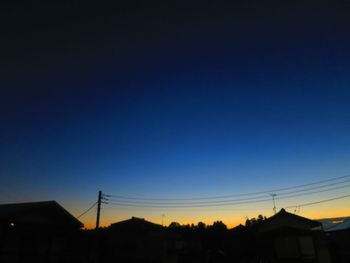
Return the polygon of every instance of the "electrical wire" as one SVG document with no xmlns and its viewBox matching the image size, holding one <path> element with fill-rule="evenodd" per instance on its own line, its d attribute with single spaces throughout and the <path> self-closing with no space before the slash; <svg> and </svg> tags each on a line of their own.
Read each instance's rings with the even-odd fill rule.
<svg viewBox="0 0 350 263">
<path fill-rule="evenodd" d="M 130 204 L 111 202 L 108 204 L 119 206 L 133 207 L 146 208 L 195 208 L 212 207 L 229 206 L 246 204 L 253 203 L 269 202 L 272 200 L 270 199 L 261 199 L 261 200 L 242 202 L 223 204 L 218 204 L 198 205 L 187 205 L 189 206 L 181 205 L 172 205 L 168 206 L 164 205 L 148 205 Z M 286 209 L 298 207 L 299 208 L 305 206 L 306 206 L 327 202 L 344 198 L 349 197 L 350 197 L 350 195 L 346 195 L 338 197 L 329 199 L 327 199 L 318 201 L 299 205 L 296 205 L 285 207 Z M 290 196 L 287 198 L 296 197 L 294 196 Z M 286 197 L 282 198 L 277 199 L 286 199 Z"/>
<path fill-rule="evenodd" d="M 160 202 L 161 201 L 155 202 L 145 201 L 127 200 L 128 201 L 111 198 L 107 200 L 118 203 L 133 204 L 157 205 L 184 205 L 217 204 L 224 204 L 228 203 L 228 204 L 240 202 L 253 201 L 258 201 L 262 199 L 266 199 L 266 195 L 259 196 L 253 197 L 248 198 L 234 199 L 214 201 L 207 201 L 185 202 L 168 202 L 164 201 Z M 345 188 L 350 187 L 350 184 L 333 187 L 329 188 L 329 186 L 337 185 L 349 182 L 349 180 L 316 187 L 310 187 L 310 188 L 293 191 L 285 192 L 287 193 L 276 194 L 277 198 L 275 199 L 280 199 L 298 196 L 313 194 L 331 191 Z M 326 189 L 314 191 L 309 190 L 320 189 L 325 187 Z M 297 195 L 295 194 L 300 193 Z"/>
<path fill-rule="evenodd" d="M 272 189 L 267 191 L 263 191 L 244 193 L 218 196 L 206 197 L 181 198 L 153 198 L 135 197 L 119 195 L 104 195 L 107 197 L 111 197 L 119 199 L 129 200 L 152 201 L 187 201 L 202 200 L 221 199 L 225 199 L 234 197 L 245 196 L 250 196 L 282 192 L 288 190 L 296 189 L 306 187 L 308 186 L 319 185 L 338 180 L 345 178 L 350 178 L 350 174 L 344 176 L 336 177 L 305 184 L 297 185 L 288 187 Z M 321 187 L 323 186 L 318 186 Z"/>
<path fill-rule="evenodd" d="M 267 199 L 262 199 L 253 201 L 237 202 L 233 203 L 215 204 L 210 204 L 186 205 L 179 205 L 175 204 L 171 205 L 159 204 L 160 205 L 146 204 L 141 204 L 123 203 L 113 202 L 109 202 L 109 204 L 114 205 L 120 206 L 135 207 L 154 208 L 188 208 L 207 207 L 213 207 L 224 206 L 237 205 L 252 203 L 256 203 L 270 201 L 272 200 L 269 198 Z"/>
<path fill-rule="evenodd" d="M 218 207 L 240 205 L 266 202 L 270 202 L 271 198 L 265 196 L 272 193 L 275 195 L 275 200 L 279 200 L 308 195 L 310 195 L 342 189 L 350 187 L 350 184 L 345 184 L 350 182 L 350 175 L 342 176 L 305 184 L 294 186 L 281 188 L 268 191 L 255 192 L 242 194 L 228 195 L 224 198 L 228 196 L 249 196 L 246 198 L 220 200 L 218 196 L 211 198 L 219 200 L 210 200 L 209 197 L 201 198 L 185 198 L 171 199 L 149 198 L 129 197 L 114 195 L 104 194 L 105 198 L 111 206 L 147 208 L 199 208 Z M 347 195 L 338 197 L 304 204 L 296 206 L 290 206 L 286 208 L 300 207 L 336 200 L 350 196 L 350 195 Z M 193 200 L 208 200 L 206 201 L 191 201 Z M 176 202 L 177 200 L 182 201 L 189 201 L 187 202 Z M 345 180 L 339 181 L 339 180 L 346 178 Z M 287 191 L 287 190 L 295 189 L 292 191 Z M 224 195 L 219 197 L 223 199 Z"/>
<path fill-rule="evenodd" d="M 255 203 L 267 202 L 271 202 L 271 198 L 264 198 L 266 199 L 251 200 L 247 201 L 235 202 L 226 203 L 212 204 L 211 203 L 207 204 L 186 204 L 188 205 L 182 204 L 172 204 L 168 205 L 162 204 L 151 204 L 129 203 L 124 203 L 111 201 L 108 203 L 112 205 L 123 206 L 134 207 L 155 208 L 187 208 L 208 207 L 213 207 L 228 206 L 239 205 Z M 327 191 L 340 189 L 340 187 L 319 191 L 315 191 L 307 193 L 301 194 L 297 194 L 280 197 L 275 197 L 275 200 L 280 200 L 285 199 L 302 196 L 314 194 Z M 341 188 L 350 187 L 350 185 L 348 185 Z"/>
<path fill-rule="evenodd" d="M 87 213 L 95 206 L 96 206 L 97 202 L 96 202 L 92 205 L 82 213 L 78 216 L 77 215 L 77 219 L 78 219 Z"/>
<path fill-rule="evenodd" d="M 335 198 L 326 199 L 318 201 L 306 203 L 298 205 L 290 206 L 285 207 L 285 209 L 295 208 L 298 207 L 298 208 L 312 205 L 328 202 L 342 199 L 350 197 L 350 195 L 342 195 L 344 196 L 333 197 Z"/>
<path fill-rule="evenodd" d="M 131 202 L 133 201 L 125 202 L 120 202 L 113 200 L 109 200 L 109 204 L 113 205 L 129 207 L 157 208 L 190 208 L 209 207 L 213 207 L 228 206 L 248 204 L 254 203 L 258 203 L 271 201 L 271 199 L 266 197 L 267 198 L 263 198 L 252 200 L 248 200 L 231 202 L 219 203 L 201 203 L 197 204 L 189 203 L 163 203 Z M 344 188 L 350 187 L 350 185 L 344 185 L 346 186 L 334 187 L 330 188 L 321 190 L 314 191 L 310 191 L 305 193 L 299 194 L 301 193 L 295 193 L 284 196 L 276 197 L 275 196 L 275 200 L 279 200 L 308 195 L 337 190 Z"/>
</svg>

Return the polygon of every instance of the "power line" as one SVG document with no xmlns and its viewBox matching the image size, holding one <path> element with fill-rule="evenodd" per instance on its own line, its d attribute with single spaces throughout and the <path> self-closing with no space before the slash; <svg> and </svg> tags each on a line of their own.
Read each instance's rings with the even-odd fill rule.
<svg viewBox="0 0 350 263">
<path fill-rule="evenodd" d="M 78 216 L 77 215 L 77 219 L 78 219 L 90 211 L 97 203 L 96 201 L 93 205 L 92 205 L 82 213 Z"/>
<path fill-rule="evenodd" d="M 203 211 L 208 212 L 209 210 L 212 211 L 218 211 L 216 212 L 224 211 L 228 211 L 232 212 L 236 211 L 256 211 L 257 209 L 256 207 L 252 207 L 248 208 L 243 206 L 239 207 L 235 206 L 237 207 L 189 207 L 187 208 L 194 209 L 196 210 L 194 211 Z M 113 205 L 109 207 L 105 207 L 104 209 L 110 211 L 115 211 L 115 207 L 118 206 L 119 211 L 136 211 L 140 209 L 144 210 L 144 208 L 142 207 L 135 207 L 121 206 L 111 204 Z M 266 210 L 270 209 L 270 206 L 259 206 L 260 211 L 261 210 Z M 186 208 L 180 207 L 176 208 L 172 208 L 173 210 L 182 209 L 188 209 Z"/>
<path fill-rule="evenodd" d="M 291 193 L 298 193 L 307 191 L 317 189 L 323 188 L 327 187 L 341 184 L 345 183 L 350 182 L 350 179 L 347 179 L 347 180 L 339 182 L 326 184 L 324 185 L 317 186 L 311 187 L 304 189 L 298 190 L 294 190 L 289 192 L 283 193 L 278 193 L 279 195 L 283 195 Z"/>
<path fill-rule="evenodd" d="M 326 199 L 318 201 L 306 203 L 298 205 L 291 206 L 285 207 L 285 209 L 296 208 L 296 207 L 300 208 L 301 207 L 313 205 L 323 203 L 337 200 L 346 198 L 350 197 L 350 195 L 342 195 L 344 196 L 339 196 L 334 198 Z"/>
<path fill-rule="evenodd" d="M 146 204 L 133 204 L 123 203 L 113 202 L 109 202 L 109 204 L 114 205 L 120 206 L 135 207 L 154 208 L 187 208 L 206 207 L 212 207 L 225 206 L 238 205 L 252 203 L 257 203 L 261 202 L 270 201 L 271 199 L 269 198 L 267 199 L 263 199 L 254 201 L 238 202 L 234 203 L 214 204 L 208 204 L 188 205 L 175 205 L 177 204 L 172 205 L 168 205 L 162 204 L 164 205 L 158 204 L 160 205 Z"/>
<path fill-rule="evenodd" d="M 127 204 L 152 205 L 190 205 L 213 204 L 224 204 L 228 203 L 228 204 L 240 202 L 253 201 L 251 202 L 262 200 L 260 199 L 265 199 L 267 195 L 263 195 L 264 196 L 237 199 L 233 199 L 216 201 L 208 201 L 186 202 L 168 202 L 164 201 L 160 202 L 140 201 L 130 200 L 124 201 L 126 200 L 121 200 L 110 198 L 109 201 L 114 202 Z M 329 188 L 330 187 L 328 186 L 337 185 L 341 183 L 332 183 L 334 184 L 325 185 L 321 187 L 312 187 L 307 189 L 303 189 L 298 191 L 291 191 L 284 193 L 279 194 L 273 193 L 279 196 L 275 199 L 281 199 L 299 196 L 301 196 L 319 193 L 337 190 L 346 188 L 350 187 L 350 184 L 333 187 Z M 327 187 L 328 188 L 314 191 L 310 191 L 310 190 L 323 188 Z M 271 195 L 270 192 L 268 195 Z M 345 182 L 340 182 L 343 183 Z"/>
<path fill-rule="evenodd" d="M 272 193 L 270 192 L 276 193 L 288 190 L 296 189 L 305 187 L 309 186 L 325 184 L 325 183 L 339 180 L 345 178 L 350 178 L 350 174 L 348 175 L 331 178 L 310 183 L 297 185 L 288 187 L 273 189 L 265 191 L 252 192 L 246 193 L 226 195 L 220 196 L 204 197 L 182 198 L 151 198 L 137 197 L 118 195 L 106 195 L 106 197 L 113 197 L 119 199 L 129 200 L 154 201 L 187 201 L 202 200 L 221 199 L 225 199 L 233 197 L 246 196 L 250 196 L 267 194 Z M 320 187 L 327 187 L 325 186 L 317 186 Z M 348 180 L 343 181 L 347 183 Z M 342 182 L 337 182 L 340 183 Z"/>
<path fill-rule="evenodd" d="M 224 206 L 240 205 L 244 204 L 257 203 L 269 201 L 272 199 L 266 197 L 265 198 L 245 199 L 239 199 L 226 201 L 208 202 L 201 202 L 193 203 L 195 202 L 181 203 L 176 203 L 154 202 L 128 201 L 122 201 L 111 199 L 109 199 L 109 204 L 113 205 L 124 206 L 136 207 L 155 208 L 188 208 L 201 207 Z M 314 191 L 310 191 L 305 193 L 295 193 L 290 192 L 288 195 L 278 196 L 278 195 L 273 199 L 279 200 L 308 195 L 317 194 L 319 193 L 332 191 L 346 188 L 350 187 L 350 183 L 349 185 L 334 187 L 326 189 Z"/>
<path fill-rule="evenodd" d="M 262 198 L 265 199 L 267 195 L 261 195 L 259 196 L 246 198 L 234 199 L 223 200 L 215 201 L 208 201 L 186 202 L 155 202 L 141 201 L 127 200 L 129 201 L 114 199 L 109 199 L 110 201 L 115 202 L 130 204 L 143 204 L 148 205 L 146 204 L 155 205 L 188 205 L 193 204 L 191 205 L 204 204 L 220 204 L 240 202 L 259 200 Z M 346 185 L 339 186 L 316 191 L 311 191 L 310 193 L 310 190 L 322 188 L 327 187 L 334 185 L 338 185 L 336 184 L 328 184 L 330 185 L 319 187 L 314 187 L 297 191 L 292 191 L 284 193 L 278 193 L 279 199 L 281 199 L 281 197 L 291 197 L 300 196 L 319 193 L 331 191 L 345 188 L 350 187 L 350 184 Z M 295 194 L 297 193 L 301 193 L 303 194 Z M 343 183 L 345 182 L 340 182 Z"/>
</svg>

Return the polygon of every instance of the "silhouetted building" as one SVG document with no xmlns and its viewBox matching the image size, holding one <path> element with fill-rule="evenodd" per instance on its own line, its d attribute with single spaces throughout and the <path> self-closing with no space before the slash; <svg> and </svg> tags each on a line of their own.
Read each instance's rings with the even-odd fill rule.
<svg viewBox="0 0 350 263">
<path fill-rule="evenodd" d="M 289 213 L 282 209 L 279 213 L 263 221 L 260 225 L 258 231 L 258 246 L 262 259 L 266 260 L 269 262 L 299 262 L 315 262 L 326 263 L 330 262 L 330 256 L 327 242 L 320 222 Z"/>
<path fill-rule="evenodd" d="M 55 201 L 46 201 L 44 202 L 18 203 L 0 205 L 0 262 L 8 263 L 17 262 L 60 262 L 66 259 L 70 253 L 69 248 L 70 236 L 84 225 L 74 217 Z"/>
<path fill-rule="evenodd" d="M 141 218 L 133 217 L 130 219 L 112 224 L 110 226 L 106 231 L 106 235 L 104 239 L 100 255 L 101 255 L 100 259 L 104 262 L 108 262 L 112 260 L 116 262 L 164 262 L 166 249 L 166 244 L 164 228 L 160 225 L 147 221 Z"/>
</svg>

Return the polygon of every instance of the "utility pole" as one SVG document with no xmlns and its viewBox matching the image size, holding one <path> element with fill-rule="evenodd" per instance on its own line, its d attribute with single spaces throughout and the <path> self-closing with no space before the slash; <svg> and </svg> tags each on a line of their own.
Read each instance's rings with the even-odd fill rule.
<svg viewBox="0 0 350 263">
<path fill-rule="evenodd" d="M 97 205 L 98 203 L 97 210 L 96 225 L 96 229 L 95 227 L 96 231 L 99 227 L 100 221 L 101 202 L 102 202 L 102 192 L 101 189 L 98 193 L 98 198 Z"/>
</svg>

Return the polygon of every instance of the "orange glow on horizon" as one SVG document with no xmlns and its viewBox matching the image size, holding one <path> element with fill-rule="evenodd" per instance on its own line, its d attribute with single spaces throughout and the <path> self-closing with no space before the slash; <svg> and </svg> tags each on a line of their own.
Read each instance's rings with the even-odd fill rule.
<svg viewBox="0 0 350 263">
<path fill-rule="evenodd" d="M 344 212 L 340 212 L 336 214 L 322 213 L 323 214 L 318 213 L 310 214 L 304 214 L 302 213 L 297 215 L 315 220 L 321 219 L 324 218 L 331 218 L 346 217 L 350 216 L 350 211 L 345 212 L 344 210 Z M 244 225 L 245 223 L 245 219 L 222 219 L 223 223 L 229 228 L 233 228 L 241 224 Z M 84 225 L 84 228 L 89 229 L 94 229 L 96 224 L 94 220 L 91 220 L 87 221 L 83 221 Z M 114 223 L 125 220 L 129 219 L 130 218 L 125 218 L 120 220 L 105 221 L 102 225 L 101 223 L 101 227 L 107 227 Z M 182 221 L 178 220 L 180 221 L 175 221 L 182 225 L 193 224 L 197 226 L 198 222 L 192 221 Z M 207 225 L 211 225 L 216 221 L 220 220 L 219 218 L 218 220 L 214 220 L 210 221 L 202 220 L 201 222 L 205 223 Z M 144 219 L 151 222 L 158 224 L 162 224 L 159 222 L 155 222 L 145 217 Z M 171 222 L 167 222 L 164 226 L 168 226 Z"/>
<path fill-rule="evenodd" d="M 263 211 L 246 213 L 237 213 L 230 215 L 222 213 L 210 214 L 209 212 L 196 216 L 183 214 L 178 216 L 176 213 L 170 217 L 166 217 L 164 221 L 164 226 L 168 226 L 172 222 L 177 222 L 183 225 L 192 224 L 197 225 L 199 221 L 211 226 L 216 221 L 222 221 L 228 228 L 232 228 L 241 224 L 245 224 L 246 217 L 251 218 L 256 217 L 260 214 L 268 217 L 272 216 L 272 212 L 268 210 Z M 350 216 L 350 208 L 340 208 L 337 206 L 330 206 L 329 203 L 326 207 L 320 206 L 319 209 L 311 208 L 304 208 L 296 215 L 312 219 L 333 218 Z M 117 215 L 107 213 L 101 215 L 101 227 L 107 227 L 111 224 L 131 218 L 133 216 L 127 215 Z M 140 217 L 146 220 L 157 224 L 161 224 L 161 217 L 156 215 L 157 216 L 145 212 L 144 215 L 138 215 L 141 213 L 135 213 L 134 217 Z M 81 220 L 84 224 L 84 228 L 89 229 L 95 229 L 95 216 L 91 216 Z M 294 211 L 288 208 L 287 212 L 293 213 Z"/>
<path fill-rule="evenodd" d="M 255 218 L 260 214 L 264 216 L 269 217 L 273 215 L 272 207 L 269 204 L 258 207 L 254 205 L 240 207 L 207 209 L 175 210 L 170 209 L 161 211 L 159 210 L 127 209 L 104 206 L 101 211 L 100 227 L 107 227 L 114 223 L 126 220 L 132 217 L 138 217 L 157 224 L 162 224 L 162 220 L 164 226 L 168 226 L 172 222 L 177 222 L 183 225 L 192 224 L 197 225 L 200 221 L 210 226 L 216 221 L 222 221 L 228 228 L 232 228 L 241 224 L 245 225 L 246 218 Z M 315 220 L 319 219 L 345 217 L 350 216 L 350 208 L 348 205 L 348 199 L 335 202 L 328 202 L 319 204 L 312 206 L 308 206 L 300 207 L 296 212 L 294 208 L 285 209 L 289 212 L 304 217 Z M 79 219 L 84 225 L 85 229 L 94 229 L 96 222 L 96 211 L 92 211 Z M 81 210 L 76 208 L 79 205 L 70 203 L 67 206 L 71 208 L 72 214 L 76 216 L 81 214 Z M 277 212 L 283 207 L 277 204 Z M 292 207 L 289 203 L 284 203 L 285 206 Z M 299 200 L 300 204 L 307 201 Z M 165 217 L 161 218 L 164 213 Z"/>
</svg>

